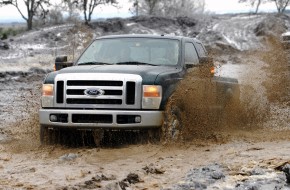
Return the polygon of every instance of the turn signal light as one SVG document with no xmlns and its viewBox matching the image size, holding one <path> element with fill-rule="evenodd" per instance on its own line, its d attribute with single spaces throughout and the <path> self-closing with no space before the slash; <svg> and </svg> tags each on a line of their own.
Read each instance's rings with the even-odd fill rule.
<svg viewBox="0 0 290 190">
<path fill-rule="evenodd" d="M 149 85 L 144 85 L 143 88 L 143 97 L 160 97 L 161 95 L 161 86 Z"/>
<path fill-rule="evenodd" d="M 210 67 L 210 72 L 213 76 L 215 73 L 215 67 Z"/>
<path fill-rule="evenodd" d="M 53 96 L 53 84 L 43 84 L 42 91 L 42 95 L 45 96 Z"/>
</svg>

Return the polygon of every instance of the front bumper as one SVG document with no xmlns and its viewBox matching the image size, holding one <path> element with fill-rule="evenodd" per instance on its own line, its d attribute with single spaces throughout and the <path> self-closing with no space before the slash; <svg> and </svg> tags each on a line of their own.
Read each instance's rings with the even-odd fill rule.
<svg viewBox="0 0 290 190">
<path fill-rule="evenodd" d="M 161 127 L 163 120 L 163 111 L 155 111 L 147 110 L 149 111 L 129 110 L 83 110 L 75 109 L 77 110 L 57 109 L 39 109 L 39 121 L 41 125 L 52 127 L 76 128 L 83 129 L 95 129 L 99 128 L 108 129 L 135 129 L 148 128 Z M 125 118 L 135 117 L 133 116 L 140 116 L 141 120 L 135 123 L 129 122 L 124 121 L 119 119 L 120 117 Z M 50 117 L 52 114 L 65 116 L 65 119 L 56 122 L 52 122 Z M 110 118 L 109 121 L 104 121 L 102 118 L 103 115 L 106 118 Z M 76 115 L 78 119 L 81 114 L 82 119 L 76 121 Z M 94 117 L 98 118 L 98 122 L 93 119 Z M 85 118 L 91 118 L 87 120 Z"/>
</svg>

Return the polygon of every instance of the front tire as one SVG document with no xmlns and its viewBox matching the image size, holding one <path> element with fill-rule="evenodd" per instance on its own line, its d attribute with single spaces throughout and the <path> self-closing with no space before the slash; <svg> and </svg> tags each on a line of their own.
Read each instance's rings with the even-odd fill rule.
<svg viewBox="0 0 290 190">
<path fill-rule="evenodd" d="M 40 141 L 41 145 L 43 145 L 48 144 L 49 140 L 49 130 L 47 126 L 41 125 L 40 126 Z"/>
<path fill-rule="evenodd" d="M 173 141 L 182 140 L 183 138 L 183 127 L 184 127 L 182 119 L 182 113 L 180 109 L 180 108 L 175 105 L 171 105 L 169 104 L 166 108 L 165 113 L 165 117 L 164 122 L 162 128 L 162 139 L 165 141 Z"/>
</svg>

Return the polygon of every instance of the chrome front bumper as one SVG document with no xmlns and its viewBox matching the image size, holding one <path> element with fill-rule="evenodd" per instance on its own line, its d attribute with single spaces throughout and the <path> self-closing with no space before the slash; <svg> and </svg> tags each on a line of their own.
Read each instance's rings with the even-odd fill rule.
<svg viewBox="0 0 290 190">
<path fill-rule="evenodd" d="M 41 125 L 53 127 L 75 128 L 84 129 L 93 129 L 102 128 L 107 129 L 131 129 L 148 128 L 161 127 L 163 120 L 163 111 L 145 111 L 131 110 L 133 111 L 125 110 L 81 110 L 53 109 L 39 109 L 39 121 Z M 73 122 L 72 116 L 77 114 L 88 115 L 112 115 L 112 122 L 108 123 L 104 123 L 98 122 L 91 123 L 85 122 L 87 123 Z M 135 116 L 137 115 L 141 117 L 141 121 L 137 123 L 121 123 L 117 121 L 117 117 L 121 115 L 122 116 Z M 51 114 L 62 114 L 67 115 L 67 120 L 64 122 L 53 122 L 49 119 Z"/>
</svg>

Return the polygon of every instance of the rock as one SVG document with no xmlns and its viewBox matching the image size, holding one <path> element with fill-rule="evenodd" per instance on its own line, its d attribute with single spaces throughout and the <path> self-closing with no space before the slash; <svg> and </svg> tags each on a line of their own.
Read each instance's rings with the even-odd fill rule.
<svg viewBox="0 0 290 190">
<path fill-rule="evenodd" d="M 203 190 L 207 189 L 207 185 L 202 182 L 198 182 L 194 181 L 195 182 L 179 182 L 177 186 L 173 186 L 175 187 L 170 189 L 177 190 L 192 190 L 190 189 L 199 190 Z"/>
<path fill-rule="evenodd" d="M 5 42 L 0 41 L 0 50 L 3 49 L 1 50 L 6 50 L 10 49 L 8 44 L 9 43 Z"/>
<path fill-rule="evenodd" d="M 101 188 L 102 186 L 98 183 L 91 180 L 87 180 L 89 181 L 85 181 L 84 184 L 82 184 L 80 185 L 81 189 L 92 189 Z"/>
<path fill-rule="evenodd" d="M 282 166 L 282 170 L 286 176 L 286 181 L 289 185 L 290 183 L 290 164 L 286 164 L 286 166 L 285 164 L 283 168 Z"/>
<path fill-rule="evenodd" d="M 78 156 L 79 155 L 72 153 L 68 153 L 70 154 L 66 154 L 60 157 L 59 160 L 62 161 L 71 161 L 75 160 Z"/>
<path fill-rule="evenodd" d="M 114 175 L 106 176 L 103 174 L 100 175 L 102 176 L 97 175 L 91 179 L 94 181 L 98 181 L 96 182 L 105 181 L 116 180 L 116 176 Z"/>
<path fill-rule="evenodd" d="M 162 174 L 166 171 L 165 170 L 162 166 L 158 165 L 155 165 L 153 163 L 149 164 L 148 166 L 146 166 L 143 168 L 141 168 L 147 172 L 145 173 L 158 174 Z"/>
<path fill-rule="evenodd" d="M 265 173 L 265 171 L 261 168 L 254 168 L 251 172 L 250 170 L 250 175 L 264 175 Z"/>
<path fill-rule="evenodd" d="M 138 174 L 133 173 L 129 173 L 131 174 L 128 174 L 126 178 L 121 181 L 127 181 L 131 184 L 134 184 L 140 182 L 140 180 Z"/>
<path fill-rule="evenodd" d="M 178 190 L 188 189 L 202 190 L 207 189 L 209 185 L 215 184 L 216 183 L 223 178 L 225 178 L 225 174 L 223 172 L 223 168 L 221 165 L 217 164 L 213 164 L 211 165 L 205 166 L 201 168 L 195 168 L 190 170 L 187 174 L 184 181 L 182 181 L 175 185 L 171 188 L 169 189 Z"/>
<path fill-rule="evenodd" d="M 129 183 L 126 181 L 122 181 L 118 183 L 119 187 L 123 190 L 124 190 L 128 189 L 126 188 L 129 187 Z"/>
<path fill-rule="evenodd" d="M 122 189 L 119 182 L 113 182 L 115 183 L 110 183 L 105 186 L 104 189 L 105 190 L 123 190 L 123 187 Z"/>
<path fill-rule="evenodd" d="M 225 177 L 225 176 L 222 172 L 218 171 L 214 171 L 211 175 L 212 178 L 216 180 L 218 180 Z"/>
</svg>

